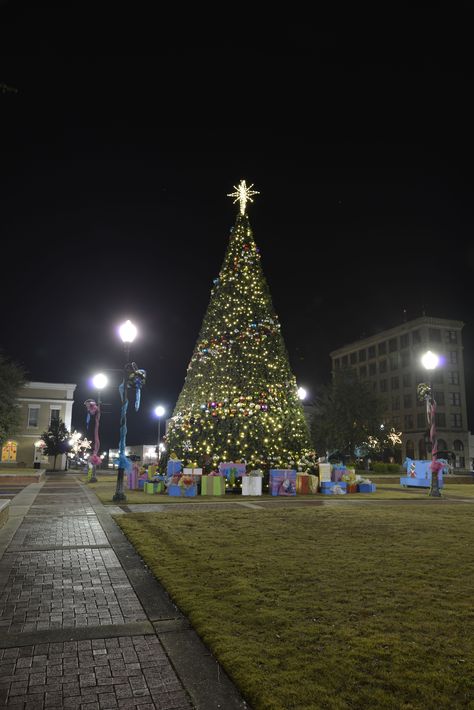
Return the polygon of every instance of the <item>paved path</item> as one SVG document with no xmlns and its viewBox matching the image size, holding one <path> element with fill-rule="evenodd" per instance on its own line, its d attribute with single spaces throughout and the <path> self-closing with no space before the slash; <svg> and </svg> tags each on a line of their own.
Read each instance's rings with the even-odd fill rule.
<svg viewBox="0 0 474 710">
<path fill-rule="evenodd" d="M 49 476 L 46 481 L 28 486 L 13 499 L 9 521 L 0 531 L 0 706 L 25 710 L 47 708 L 73 708 L 88 709 L 127 708 L 173 710 L 220 708 L 227 710 L 248 707 L 216 661 L 143 563 L 110 516 L 118 509 L 101 506 L 94 494 L 69 474 Z"/>
</svg>

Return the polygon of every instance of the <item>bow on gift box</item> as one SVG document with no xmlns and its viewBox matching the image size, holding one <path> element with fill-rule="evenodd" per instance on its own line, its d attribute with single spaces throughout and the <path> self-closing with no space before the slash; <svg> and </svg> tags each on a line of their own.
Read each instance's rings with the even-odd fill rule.
<svg viewBox="0 0 474 710">
<path fill-rule="evenodd" d="M 184 475 L 183 476 L 182 474 L 180 482 L 179 480 L 179 485 L 183 487 L 189 487 L 193 485 L 194 484 L 194 480 L 192 476 Z"/>
</svg>

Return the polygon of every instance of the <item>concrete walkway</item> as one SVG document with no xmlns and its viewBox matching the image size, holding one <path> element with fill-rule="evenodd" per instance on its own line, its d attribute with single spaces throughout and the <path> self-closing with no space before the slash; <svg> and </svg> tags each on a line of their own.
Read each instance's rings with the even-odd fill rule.
<svg viewBox="0 0 474 710">
<path fill-rule="evenodd" d="M 118 509 L 103 506 L 94 494 L 71 475 L 55 474 L 40 483 L 30 484 L 12 500 L 9 521 L 0 531 L 0 706 L 25 710 L 45 708 L 77 708 L 86 709 L 129 708 L 171 710 L 183 710 L 191 708 L 231 710 L 248 707 L 215 659 L 143 563 L 111 517 Z"/>
</svg>

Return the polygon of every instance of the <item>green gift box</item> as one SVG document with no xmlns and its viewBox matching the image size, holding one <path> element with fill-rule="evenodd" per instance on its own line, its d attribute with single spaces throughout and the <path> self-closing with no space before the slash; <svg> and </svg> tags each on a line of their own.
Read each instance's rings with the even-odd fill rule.
<svg viewBox="0 0 474 710">
<path fill-rule="evenodd" d="M 201 481 L 201 495 L 220 496 L 225 495 L 225 485 L 226 481 L 224 476 L 202 476 Z"/>
<path fill-rule="evenodd" d="M 148 494 L 153 494 L 160 493 L 164 492 L 164 483 L 160 481 L 156 482 L 145 482 L 144 487 L 144 492 Z"/>
</svg>

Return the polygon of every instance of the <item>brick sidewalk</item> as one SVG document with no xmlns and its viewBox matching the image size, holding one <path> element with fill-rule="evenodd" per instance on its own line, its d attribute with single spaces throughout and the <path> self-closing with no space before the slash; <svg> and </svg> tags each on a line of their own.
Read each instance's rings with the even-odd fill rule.
<svg viewBox="0 0 474 710">
<path fill-rule="evenodd" d="M 17 495 L 17 527 L 10 540 L 3 538 L 4 553 L 0 563 L 0 705 L 24 710 L 46 708 L 82 708 L 86 709 L 127 708 L 173 710 L 196 708 L 243 708 L 247 706 L 183 617 L 145 567 L 104 508 L 86 488 L 69 475 L 56 475 L 37 485 L 36 497 L 30 493 L 27 504 Z"/>
</svg>

